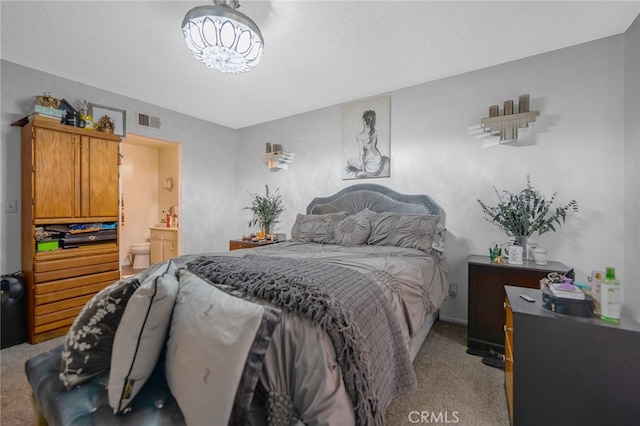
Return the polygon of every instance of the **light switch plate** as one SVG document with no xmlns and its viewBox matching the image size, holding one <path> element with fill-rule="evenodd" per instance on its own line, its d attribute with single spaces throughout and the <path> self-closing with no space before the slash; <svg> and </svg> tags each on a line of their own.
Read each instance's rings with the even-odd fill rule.
<svg viewBox="0 0 640 426">
<path fill-rule="evenodd" d="M 5 208 L 5 212 L 8 213 L 16 213 L 17 211 L 17 200 L 6 200 Z"/>
</svg>

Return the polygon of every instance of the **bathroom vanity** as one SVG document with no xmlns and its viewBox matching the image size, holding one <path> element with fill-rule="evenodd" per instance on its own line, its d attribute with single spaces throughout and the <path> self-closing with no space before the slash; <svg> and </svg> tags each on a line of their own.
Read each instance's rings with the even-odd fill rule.
<svg viewBox="0 0 640 426">
<path fill-rule="evenodd" d="M 178 244 L 178 227 L 155 226 L 150 228 L 150 263 L 153 264 L 168 260 L 179 255 Z"/>
</svg>

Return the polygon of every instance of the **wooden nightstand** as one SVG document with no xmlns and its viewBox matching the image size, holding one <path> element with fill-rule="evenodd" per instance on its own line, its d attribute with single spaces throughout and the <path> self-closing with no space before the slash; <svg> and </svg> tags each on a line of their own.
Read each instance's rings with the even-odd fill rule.
<svg viewBox="0 0 640 426">
<path fill-rule="evenodd" d="M 539 280 L 545 277 L 551 272 L 567 273 L 569 268 L 558 262 L 550 262 L 546 265 L 538 265 L 531 261 L 525 261 L 523 265 L 497 264 L 491 262 L 489 256 L 471 255 L 468 262 L 468 348 L 484 351 L 491 349 L 504 354 L 504 338 L 505 312 L 504 308 L 505 296 L 504 286 L 507 285 L 530 288 L 540 288 Z"/>
<path fill-rule="evenodd" d="M 240 249 L 252 248 L 256 247 L 260 247 L 281 242 L 279 241 L 271 241 L 269 240 L 263 241 L 229 240 L 229 251 Z"/>
</svg>

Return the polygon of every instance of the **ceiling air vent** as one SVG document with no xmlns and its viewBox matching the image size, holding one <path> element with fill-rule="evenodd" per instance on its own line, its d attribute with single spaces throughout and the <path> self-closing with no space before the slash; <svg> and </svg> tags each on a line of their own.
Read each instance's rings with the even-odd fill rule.
<svg viewBox="0 0 640 426">
<path fill-rule="evenodd" d="M 142 127 L 145 127 L 155 129 L 160 129 L 160 120 L 158 117 L 154 117 L 147 114 L 142 113 L 138 113 L 138 125 Z"/>
</svg>

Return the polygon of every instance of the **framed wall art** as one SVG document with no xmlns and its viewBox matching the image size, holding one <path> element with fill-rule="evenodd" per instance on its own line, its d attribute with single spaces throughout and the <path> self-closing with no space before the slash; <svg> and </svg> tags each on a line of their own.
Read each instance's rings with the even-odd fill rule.
<svg viewBox="0 0 640 426">
<path fill-rule="evenodd" d="M 390 95 L 372 99 L 346 105 L 342 107 L 342 180 L 353 179 L 390 177 Z"/>
<path fill-rule="evenodd" d="M 94 122 L 98 122 L 106 114 L 114 123 L 114 134 L 124 138 L 126 135 L 126 111 L 106 106 L 97 105 L 89 103 L 88 106 L 88 114 L 92 116 Z"/>
</svg>

